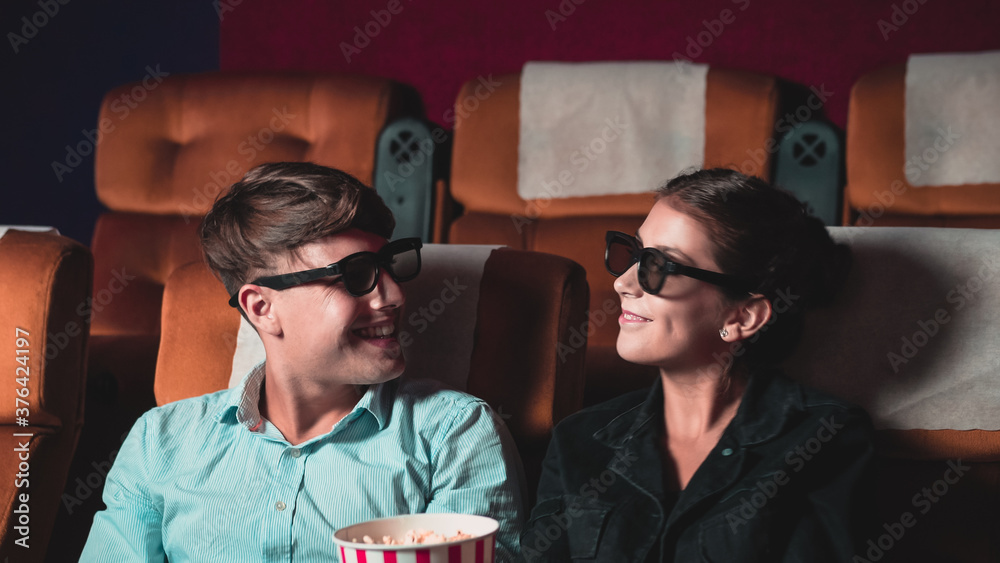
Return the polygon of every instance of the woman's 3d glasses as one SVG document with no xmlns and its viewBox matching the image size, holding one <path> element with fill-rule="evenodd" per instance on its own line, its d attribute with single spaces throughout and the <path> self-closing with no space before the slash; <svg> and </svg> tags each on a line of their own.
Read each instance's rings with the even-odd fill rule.
<svg viewBox="0 0 1000 563">
<path fill-rule="evenodd" d="M 679 264 L 670 260 L 660 251 L 654 248 L 642 248 L 635 237 L 617 231 L 607 231 L 606 242 L 605 266 L 613 276 L 619 277 L 631 268 L 633 264 L 638 263 L 638 282 L 643 291 L 650 294 L 658 294 L 669 275 L 681 275 L 733 290 L 751 292 L 751 285 L 738 277 Z"/>
<path fill-rule="evenodd" d="M 421 267 L 420 249 L 423 245 L 419 238 L 405 238 L 387 244 L 377 252 L 360 252 L 349 255 L 337 262 L 324 267 L 296 272 L 258 278 L 249 283 L 277 290 L 282 290 L 324 278 L 341 276 L 331 283 L 343 281 L 346 289 L 350 295 L 357 297 L 370 293 L 377 286 L 381 267 L 397 282 L 409 281 L 419 274 Z M 238 292 L 229 299 L 230 306 L 238 307 Z"/>
</svg>

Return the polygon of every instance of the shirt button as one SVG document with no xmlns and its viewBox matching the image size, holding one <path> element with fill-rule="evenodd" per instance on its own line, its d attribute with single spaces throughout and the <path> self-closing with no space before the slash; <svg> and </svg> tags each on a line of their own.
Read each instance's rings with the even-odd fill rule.
<svg viewBox="0 0 1000 563">
<path fill-rule="evenodd" d="M 733 449 L 729 448 L 724 448 L 721 452 L 722 457 L 723 456 L 729 456 L 733 454 L 734 453 Z"/>
<path fill-rule="evenodd" d="M 280 501 L 278 501 L 275 505 L 276 510 L 281 511 L 285 510 L 286 506 L 284 502 Z"/>
<path fill-rule="evenodd" d="M 297 449 L 292 449 L 289 451 L 289 455 L 293 458 L 299 458 L 301 454 L 301 450 Z"/>
</svg>

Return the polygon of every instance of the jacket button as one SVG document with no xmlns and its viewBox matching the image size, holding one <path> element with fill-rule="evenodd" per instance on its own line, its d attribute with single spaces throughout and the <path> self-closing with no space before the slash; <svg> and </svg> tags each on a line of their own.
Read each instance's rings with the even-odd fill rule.
<svg viewBox="0 0 1000 563">
<path fill-rule="evenodd" d="M 733 454 L 734 450 L 731 448 L 724 448 L 721 452 L 722 457 L 723 456 L 729 456 Z"/>
</svg>

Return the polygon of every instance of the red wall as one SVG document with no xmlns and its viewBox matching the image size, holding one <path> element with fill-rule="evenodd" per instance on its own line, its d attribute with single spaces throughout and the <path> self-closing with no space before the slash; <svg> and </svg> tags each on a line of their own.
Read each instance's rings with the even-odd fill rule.
<svg viewBox="0 0 1000 563">
<path fill-rule="evenodd" d="M 827 116 L 842 128 L 845 124 L 850 85 L 866 71 L 888 63 L 903 62 L 910 53 L 1000 49 L 1000 3 L 984 0 L 949 2 L 942 0 L 871 1 L 847 0 L 815 7 L 819 3 L 794 0 L 707 0 L 703 2 L 601 2 L 597 0 L 511 0 L 507 2 L 465 2 L 458 0 L 379 0 L 349 1 L 295 0 L 269 3 L 258 0 L 222 0 L 220 67 L 224 70 L 294 69 L 355 72 L 389 77 L 414 85 L 423 95 L 429 118 L 442 124 L 461 84 L 471 78 L 518 71 L 527 60 L 558 60 L 567 61 L 672 59 L 700 39 L 706 46 L 691 47 L 690 58 L 697 62 L 769 73 L 806 86 L 821 86 L 833 93 L 827 104 Z M 356 28 L 373 32 L 359 37 Z M 344 45 L 352 46 L 346 57 Z"/>
</svg>

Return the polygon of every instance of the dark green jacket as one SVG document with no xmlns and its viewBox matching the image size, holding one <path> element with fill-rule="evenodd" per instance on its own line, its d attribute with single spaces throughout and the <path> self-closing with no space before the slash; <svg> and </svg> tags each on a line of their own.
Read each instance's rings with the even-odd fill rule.
<svg viewBox="0 0 1000 563">
<path fill-rule="evenodd" d="M 874 514 L 872 429 L 867 414 L 859 408 L 793 382 L 776 373 L 752 375 L 737 413 L 684 490 L 672 495 L 664 492 L 661 454 L 657 444 L 663 434 L 662 383 L 658 380 L 651 390 L 631 393 L 572 415 L 556 426 L 543 466 L 536 505 L 521 537 L 522 558 L 527 561 L 580 561 L 625 562 L 660 561 L 695 562 L 850 561 L 864 543 Z"/>
</svg>

